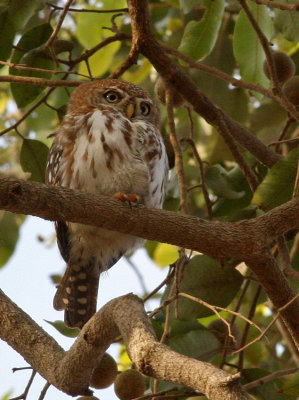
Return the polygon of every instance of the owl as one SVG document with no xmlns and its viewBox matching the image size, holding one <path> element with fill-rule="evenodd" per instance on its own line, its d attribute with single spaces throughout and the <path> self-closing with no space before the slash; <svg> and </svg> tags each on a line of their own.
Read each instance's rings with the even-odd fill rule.
<svg viewBox="0 0 299 400">
<path fill-rule="evenodd" d="M 142 89 L 130 83 L 112 79 L 83 83 L 73 92 L 67 108 L 67 112 L 55 137 L 49 153 L 46 171 L 46 183 L 85 192 L 101 194 L 144 204 L 148 207 L 161 208 L 164 199 L 168 168 L 167 156 L 159 129 L 159 109 L 150 95 Z M 131 235 L 92 226 L 62 221 L 55 221 L 58 244 L 61 254 L 67 265 L 65 273 L 54 297 L 54 309 L 65 311 L 65 322 L 67 326 L 81 328 L 96 311 L 97 294 L 100 274 L 113 266 L 125 253 L 145 243 L 143 239 Z"/>
</svg>

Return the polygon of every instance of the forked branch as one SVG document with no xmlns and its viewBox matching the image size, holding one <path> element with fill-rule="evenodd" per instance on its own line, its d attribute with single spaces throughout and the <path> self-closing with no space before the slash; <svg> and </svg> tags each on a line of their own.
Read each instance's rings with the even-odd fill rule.
<svg viewBox="0 0 299 400">
<path fill-rule="evenodd" d="M 4 293 L 0 290 L 0 337 L 24 357 L 26 361 L 50 383 L 60 390 L 71 395 L 90 395 L 89 382 L 95 365 L 110 345 L 115 337 L 121 334 L 126 345 L 130 357 L 140 372 L 150 376 L 177 384 L 181 384 L 199 391 L 212 400 L 228 399 L 233 400 L 246 400 L 250 398 L 239 384 L 239 375 L 232 376 L 208 363 L 199 361 L 182 355 L 171 350 L 158 342 L 150 322 L 144 310 L 143 303 L 138 297 L 131 294 L 117 298 L 111 301 L 95 314 L 83 328 L 74 344 L 69 351 L 64 351 L 54 339 L 50 336 L 8 298 Z"/>
</svg>

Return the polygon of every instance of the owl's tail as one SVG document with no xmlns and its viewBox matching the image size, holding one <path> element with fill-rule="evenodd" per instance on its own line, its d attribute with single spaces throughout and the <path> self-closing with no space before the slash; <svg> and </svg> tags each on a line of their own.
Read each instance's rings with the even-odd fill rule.
<svg viewBox="0 0 299 400">
<path fill-rule="evenodd" d="M 75 327 L 82 328 L 85 323 L 89 320 L 96 311 L 97 296 L 98 290 L 99 278 L 99 274 L 92 274 L 90 270 L 79 266 L 68 263 L 65 273 L 54 297 L 54 308 L 57 310 L 65 310 L 64 320 L 66 325 L 70 327 Z"/>
</svg>

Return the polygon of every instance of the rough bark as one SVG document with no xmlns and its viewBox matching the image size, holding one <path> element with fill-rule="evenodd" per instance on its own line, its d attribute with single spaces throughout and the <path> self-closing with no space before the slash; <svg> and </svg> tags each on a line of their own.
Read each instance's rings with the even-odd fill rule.
<svg viewBox="0 0 299 400">
<path fill-rule="evenodd" d="M 238 381 L 238 376 L 232 376 L 208 363 L 199 361 L 179 354 L 158 342 L 149 320 L 144 310 L 142 302 L 135 296 L 131 294 L 114 299 L 97 312 L 83 328 L 74 344 L 69 351 L 65 351 L 40 327 L 25 313 L 6 297 L 0 289 L 0 337 L 24 357 L 27 362 L 47 380 L 58 389 L 70 395 L 87 395 L 92 393 L 88 387 L 92 372 L 96 364 L 110 345 L 115 337 L 121 334 L 127 347 L 130 357 L 140 371 L 150 376 L 178 384 L 182 384 L 204 393 L 210 400 L 220 400 L 224 398 L 230 400 L 245 400 L 250 398 L 240 385 Z"/>
<path fill-rule="evenodd" d="M 105 196 L 73 191 L 62 187 L 47 186 L 34 182 L 29 182 L 6 178 L 0 180 L 0 208 L 9 211 L 37 216 L 49 220 L 63 220 L 88 224 L 135 235 L 147 239 L 164 242 L 198 251 L 217 259 L 234 258 L 241 261 L 245 261 L 256 274 L 274 305 L 278 310 L 295 298 L 295 294 L 284 275 L 280 270 L 274 258 L 270 255 L 269 250 L 271 243 L 277 238 L 290 230 L 299 228 L 299 198 L 294 199 L 280 206 L 257 218 L 231 223 L 212 222 L 188 215 L 181 215 L 165 210 L 149 209 L 141 205 L 133 208 L 116 200 Z M 289 304 L 287 308 L 281 310 L 281 315 L 299 349 L 299 298 Z"/>
</svg>

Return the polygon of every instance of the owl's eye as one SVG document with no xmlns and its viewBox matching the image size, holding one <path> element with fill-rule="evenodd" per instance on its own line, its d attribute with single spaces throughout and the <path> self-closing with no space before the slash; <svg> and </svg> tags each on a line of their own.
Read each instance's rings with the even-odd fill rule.
<svg viewBox="0 0 299 400">
<path fill-rule="evenodd" d="M 141 102 L 140 105 L 140 110 L 142 115 L 146 116 L 150 114 L 151 108 L 149 104 L 144 102 Z"/>
<path fill-rule="evenodd" d="M 120 99 L 120 95 L 115 91 L 110 91 L 106 93 L 105 92 L 104 96 L 106 100 L 110 103 L 115 103 L 119 101 Z"/>
</svg>

